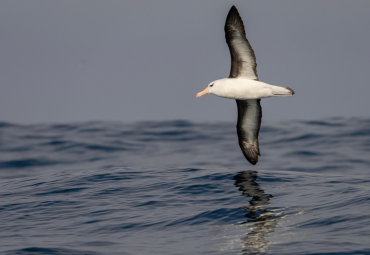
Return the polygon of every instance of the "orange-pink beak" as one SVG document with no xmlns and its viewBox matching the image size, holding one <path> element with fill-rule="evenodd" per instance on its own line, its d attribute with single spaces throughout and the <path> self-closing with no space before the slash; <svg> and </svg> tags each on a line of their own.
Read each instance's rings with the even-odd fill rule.
<svg viewBox="0 0 370 255">
<path fill-rule="evenodd" d="M 206 89 L 201 92 L 197 93 L 196 96 L 198 98 L 204 95 L 209 93 L 208 86 Z"/>
</svg>

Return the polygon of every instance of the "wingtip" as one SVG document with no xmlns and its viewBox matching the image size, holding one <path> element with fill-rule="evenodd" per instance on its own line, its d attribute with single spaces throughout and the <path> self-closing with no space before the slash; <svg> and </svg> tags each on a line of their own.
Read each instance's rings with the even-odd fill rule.
<svg viewBox="0 0 370 255">
<path fill-rule="evenodd" d="M 238 12 L 238 11 L 236 7 L 235 6 L 234 4 L 230 9 L 229 11 L 229 15 L 231 15 L 231 14 L 236 12 L 237 14 Z"/>
<path fill-rule="evenodd" d="M 252 165 L 256 165 L 258 162 L 258 156 L 252 158 L 250 157 L 246 159 L 250 162 L 248 163 L 251 163 Z"/>
<path fill-rule="evenodd" d="M 253 165 L 256 165 L 258 162 L 258 156 L 260 156 L 259 146 L 258 145 L 258 139 L 257 141 L 254 145 L 244 142 L 241 140 L 239 140 L 239 144 L 243 154 L 248 161 L 249 162 Z"/>
<path fill-rule="evenodd" d="M 233 5 L 230 10 L 227 16 L 225 26 L 225 31 L 228 31 L 226 30 L 231 29 L 227 27 L 231 26 L 231 28 L 235 26 L 240 28 L 243 32 L 241 32 L 245 34 L 244 29 L 244 25 L 239 13 L 236 7 Z"/>
</svg>

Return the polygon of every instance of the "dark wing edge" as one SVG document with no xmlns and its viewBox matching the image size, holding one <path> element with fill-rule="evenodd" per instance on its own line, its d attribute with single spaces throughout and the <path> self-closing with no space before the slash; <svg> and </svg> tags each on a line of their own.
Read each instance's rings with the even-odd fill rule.
<svg viewBox="0 0 370 255">
<path fill-rule="evenodd" d="M 253 99 L 249 100 L 236 100 L 238 111 L 237 131 L 239 143 L 239 145 L 245 157 L 251 164 L 255 165 L 258 161 L 258 156 L 260 156 L 258 137 L 261 124 L 262 114 L 262 109 L 260 103 L 261 99 Z"/>
<path fill-rule="evenodd" d="M 225 32 L 226 41 L 228 45 L 230 51 L 231 57 L 231 68 L 229 78 L 245 77 L 254 80 L 258 80 L 258 77 L 256 67 L 257 67 L 256 58 L 253 50 L 248 40 L 247 40 L 244 27 L 243 22 L 235 6 L 232 6 L 227 16 L 225 26 L 224 28 Z"/>
</svg>

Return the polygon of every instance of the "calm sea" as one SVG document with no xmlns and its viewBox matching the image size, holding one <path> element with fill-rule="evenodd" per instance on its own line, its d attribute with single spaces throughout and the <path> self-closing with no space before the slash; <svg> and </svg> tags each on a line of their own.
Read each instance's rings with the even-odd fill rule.
<svg viewBox="0 0 370 255">
<path fill-rule="evenodd" d="M 235 124 L 226 122 L 208 123 L 181 121 L 128 123 L 118 122 L 85 122 L 81 123 L 24 125 L 0 123 L 0 254 L 24 254 L 123 254 L 170 254 L 283 254 L 370 254 L 370 119 L 334 118 L 326 121 L 294 121 L 263 124 L 260 134 L 261 161 L 255 166 L 250 165 L 244 158 L 238 146 Z"/>
</svg>

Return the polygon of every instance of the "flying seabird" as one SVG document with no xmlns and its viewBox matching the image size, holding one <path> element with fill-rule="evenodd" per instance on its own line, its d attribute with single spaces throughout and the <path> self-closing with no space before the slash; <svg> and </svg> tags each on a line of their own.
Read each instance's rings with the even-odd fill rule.
<svg viewBox="0 0 370 255">
<path fill-rule="evenodd" d="M 251 46 L 246 37 L 243 22 L 236 7 L 232 6 L 227 16 L 224 29 L 226 39 L 231 55 L 231 69 L 229 77 L 211 82 L 206 89 L 196 95 L 198 97 L 209 93 L 225 98 L 236 99 L 238 111 L 237 130 L 238 138 L 240 147 L 245 157 L 251 164 L 255 165 L 258 161 L 260 154 L 258 139 L 262 115 L 262 111 L 260 103 L 261 98 L 274 97 L 285 97 L 292 96 L 295 92 L 290 88 L 271 85 L 259 81 L 256 68 L 257 66 L 255 54 Z"/>
</svg>

